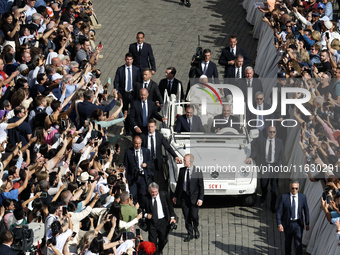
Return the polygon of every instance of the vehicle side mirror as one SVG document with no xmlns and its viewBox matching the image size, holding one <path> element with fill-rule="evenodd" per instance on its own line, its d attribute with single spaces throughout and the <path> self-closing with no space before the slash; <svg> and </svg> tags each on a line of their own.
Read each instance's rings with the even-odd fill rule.
<svg viewBox="0 0 340 255">
<path fill-rule="evenodd" d="M 161 128 L 160 133 L 167 139 L 169 139 L 171 135 L 170 129 L 166 128 Z"/>
<path fill-rule="evenodd" d="M 253 129 L 248 133 L 250 133 L 250 137 L 251 139 L 255 139 L 259 137 L 259 130 L 257 129 Z"/>
</svg>

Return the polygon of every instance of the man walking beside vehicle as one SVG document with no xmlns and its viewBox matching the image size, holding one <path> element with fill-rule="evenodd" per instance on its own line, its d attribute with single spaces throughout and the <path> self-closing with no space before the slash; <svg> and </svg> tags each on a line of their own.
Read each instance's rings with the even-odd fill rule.
<svg viewBox="0 0 340 255">
<path fill-rule="evenodd" d="M 185 221 L 185 226 L 188 232 L 188 236 L 184 240 L 184 242 L 189 242 L 194 236 L 197 240 L 200 236 L 199 229 L 198 231 L 199 221 L 198 210 L 201 205 L 202 207 L 204 196 L 204 190 L 203 175 L 199 168 L 193 165 L 194 157 L 192 154 L 186 154 L 184 158 L 184 166 L 180 170 L 177 184 L 174 198 L 172 199 L 175 205 L 178 201 L 181 206 Z M 192 233 L 195 232 L 195 235 Z"/>
</svg>

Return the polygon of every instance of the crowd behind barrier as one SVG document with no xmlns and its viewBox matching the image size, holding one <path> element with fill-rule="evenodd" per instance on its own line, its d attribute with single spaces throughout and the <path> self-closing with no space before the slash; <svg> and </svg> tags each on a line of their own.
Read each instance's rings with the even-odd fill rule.
<svg viewBox="0 0 340 255">
<path fill-rule="evenodd" d="M 340 36 L 337 30 L 337 22 L 332 21 L 333 11 L 325 13 L 326 8 L 334 7 L 335 1 L 277 1 L 275 6 L 264 5 L 261 9 L 254 7 L 254 3 L 259 1 L 243 1 L 243 6 L 247 13 L 247 21 L 255 27 L 252 32 L 254 37 L 259 39 L 255 70 L 261 78 L 287 78 L 288 82 L 290 78 L 298 78 L 298 86 L 306 88 L 311 92 L 312 98 L 309 103 L 309 110 L 313 112 L 313 116 L 309 119 L 301 116 L 296 110 L 290 108 L 290 114 L 295 116 L 299 123 L 298 128 L 289 129 L 285 146 L 288 163 L 298 166 L 309 166 L 327 164 L 327 173 L 320 173 L 320 171 L 300 172 L 292 172 L 288 178 L 299 179 L 304 186 L 303 194 L 306 194 L 310 213 L 310 231 L 303 231 L 303 244 L 307 246 L 307 252 L 311 254 L 336 254 L 340 252 L 339 239 L 340 225 L 338 220 L 339 204 L 339 171 L 330 167 L 339 166 L 339 142 L 337 134 L 339 127 L 338 111 L 339 107 L 337 84 L 338 78 L 337 73 L 339 69 L 337 55 L 340 49 L 336 45 L 339 41 Z M 289 52 L 297 52 L 302 55 L 306 50 L 310 58 L 292 54 Z M 317 58 L 318 65 L 309 60 Z M 284 33 L 288 34 L 286 38 L 278 37 Z M 325 54 L 326 59 L 319 59 L 321 54 Z M 303 48 L 297 45 L 303 40 Z M 314 54 L 316 45 L 319 54 Z M 291 66 L 286 62 L 293 59 Z M 292 31 L 288 30 L 288 25 L 292 26 Z M 276 26 L 275 22 L 280 23 L 281 27 Z M 297 86 L 292 81 L 290 86 Z M 296 21 L 299 15 L 301 22 Z M 271 86 L 263 87 L 270 90 Z M 285 60 L 285 54 L 289 55 Z M 296 43 L 296 47 L 291 46 Z M 312 84 L 312 89 L 308 84 Z M 267 95 L 271 94 L 267 91 Z"/>
</svg>

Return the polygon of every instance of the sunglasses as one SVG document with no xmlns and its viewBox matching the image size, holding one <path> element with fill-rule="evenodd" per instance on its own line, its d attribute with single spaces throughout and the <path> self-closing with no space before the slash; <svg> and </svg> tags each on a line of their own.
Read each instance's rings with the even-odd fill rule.
<svg viewBox="0 0 340 255">
<path fill-rule="evenodd" d="M 294 190 L 298 190 L 299 188 L 292 187 L 291 189 Z"/>
<path fill-rule="evenodd" d="M 256 98 L 256 100 L 263 100 L 263 98 Z"/>
<path fill-rule="evenodd" d="M 276 133 L 276 131 L 269 131 L 269 133 Z"/>
</svg>

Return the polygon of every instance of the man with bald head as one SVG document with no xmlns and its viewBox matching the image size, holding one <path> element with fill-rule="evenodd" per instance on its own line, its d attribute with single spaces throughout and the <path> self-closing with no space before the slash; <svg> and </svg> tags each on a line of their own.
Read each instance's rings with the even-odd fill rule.
<svg viewBox="0 0 340 255">
<path fill-rule="evenodd" d="M 51 62 L 54 68 L 60 67 L 62 63 L 61 62 L 60 58 L 59 57 L 55 57 L 53 58 L 52 58 Z"/>
<path fill-rule="evenodd" d="M 222 113 L 214 117 L 214 119 L 213 124 L 211 128 L 211 132 L 217 133 L 218 132 L 223 128 L 230 127 L 234 128 L 238 130 L 240 128 L 239 121 L 237 117 L 231 115 L 232 109 L 231 110 L 231 105 L 227 104 L 225 104 L 222 109 Z"/>
<path fill-rule="evenodd" d="M 125 176 L 129 185 L 130 192 L 133 196 L 134 200 L 142 201 L 143 196 L 145 196 L 147 192 L 147 186 L 149 182 L 149 173 L 151 165 L 151 158 L 149 149 L 141 147 L 142 141 L 138 135 L 133 138 L 132 144 L 133 146 L 126 150 L 124 156 Z"/>
<path fill-rule="evenodd" d="M 156 109 L 156 103 L 148 98 L 149 96 L 148 90 L 146 88 L 142 88 L 141 90 L 140 88 L 140 99 L 138 100 L 134 100 L 131 105 L 130 114 L 131 129 L 135 135 L 143 133 L 146 134 L 147 132 L 147 128 L 148 120 L 154 118 L 160 121 L 164 122 L 166 118 L 162 118 L 159 114 Z"/>
</svg>

